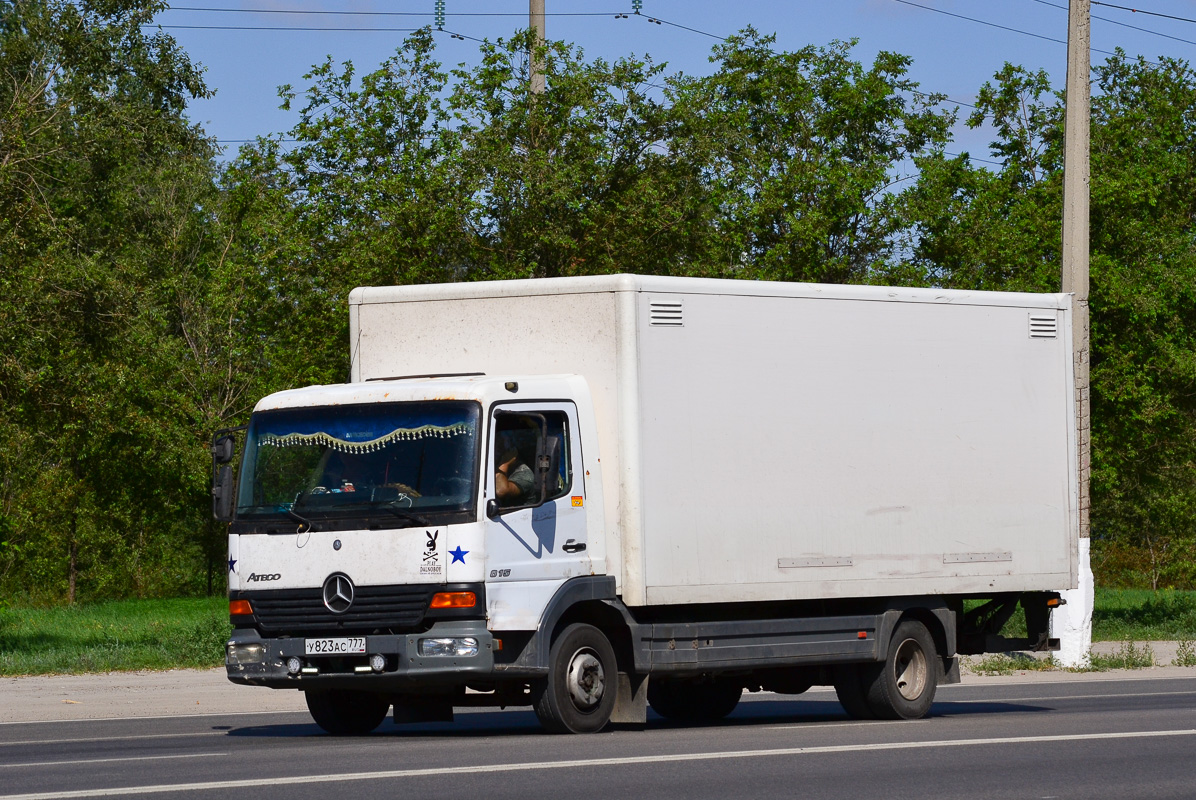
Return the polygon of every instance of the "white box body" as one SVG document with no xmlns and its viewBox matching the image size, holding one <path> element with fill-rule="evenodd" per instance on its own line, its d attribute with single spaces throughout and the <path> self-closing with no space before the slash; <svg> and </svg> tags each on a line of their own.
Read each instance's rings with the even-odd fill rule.
<svg viewBox="0 0 1196 800">
<path fill-rule="evenodd" d="M 581 375 L 592 393 L 602 477 L 605 529 L 588 533 L 626 605 L 999 593 L 1072 588 L 1077 581 L 1078 493 L 1070 296 L 629 276 L 615 276 L 355 289 L 350 298 L 352 380 L 479 371 L 494 376 Z"/>
</svg>

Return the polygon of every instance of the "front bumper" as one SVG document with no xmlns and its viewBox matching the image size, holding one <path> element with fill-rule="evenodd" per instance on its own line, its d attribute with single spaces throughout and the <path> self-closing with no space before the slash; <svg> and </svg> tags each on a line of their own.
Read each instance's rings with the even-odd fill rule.
<svg viewBox="0 0 1196 800">
<path fill-rule="evenodd" d="M 444 620 L 436 623 L 427 631 L 402 635 L 366 635 L 366 653 L 354 655 L 306 655 L 304 637 L 263 638 L 254 629 L 236 629 L 228 641 L 229 648 L 244 652 L 247 645 L 261 645 L 261 660 L 245 664 L 232 658 L 226 648 L 226 665 L 228 678 L 235 683 L 282 688 L 346 688 L 370 691 L 400 690 L 429 685 L 460 685 L 471 679 L 486 679 L 494 676 L 494 639 L 482 620 Z M 477 654 L 472 656 L 419 656 L 419 640 L 433 638 L 471 638 L 477 641 Z M 383 655 L 387 666 L 381 671 L 375 671 L 369 666 L 372 655 Z M 291 658 L 299 659 L 300 671 L 293 672 L 287 667 Z"/>
</svg>

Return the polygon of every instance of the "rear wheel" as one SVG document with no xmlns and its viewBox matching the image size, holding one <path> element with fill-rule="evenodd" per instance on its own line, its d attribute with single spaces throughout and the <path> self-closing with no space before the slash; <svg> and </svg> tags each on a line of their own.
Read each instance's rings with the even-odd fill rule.
<svg viewBox="0 0 1196 800">
<path fill-rule="evenodd" d="M 849 716 L 855 719 L 867 720 L 877 718 L 868 701 L 864 673 L 871 665 L 847 664 L 836 668 L 834 675 L 834 687 L 839 701 Z"/>
<path fill-rule="evenodd" d="M 534 688 L 534 709 L 542 726 L 552 733 L 593 733 L 605 728 L 611 717 L 617 694 L 617 665 L 612 647 L 601 631 L 587 624 L 572 624 L 565 628 L 554 641 L 550 651 L 548 676 Z"/>
<path fill-rule="evenodd" d="M 924 624 L 915 620 L 906 620 L 898 624 L 891 637 L 885 661 L 867 683 L 866 692 L 868 705 L 877 717 L 884 719 L 919 719 L 927 714 L 933 701 L 937 686 L 939 657 L 932 637 Z"/>
<path fill-rule="evenodd" d="M 666 680 L 649 680 L 647 699 L 649 704 L 656 713 L 667 719 L 686 722 L 716 721 L 727 716 L 735 709 L 742 695 L 742 687 L 737 683 L 724 680 L 701 682 L 694 680 Z"/>
<path fill-rule="evenodd" d="M 332 735 L 363 735 L 372 732 L 385 718 L 390 707 L 389 700 L 382 695 L 366 692 L 346 690 L 306 690 L 304 694 L 310 714 L 319 727 Z"/>
</svg>

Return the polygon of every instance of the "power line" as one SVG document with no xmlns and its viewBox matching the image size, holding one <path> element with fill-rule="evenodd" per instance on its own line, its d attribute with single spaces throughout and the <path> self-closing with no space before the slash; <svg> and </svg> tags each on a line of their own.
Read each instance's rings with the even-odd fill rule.
<svg viewBox="0 0 1196 800">
<path fill-rule="evenodd" d="M 1123 27 L 1139 31 L 1191 45 L 1196 45 L 1196 41 L 1185 39 L 1149 29 L 1144 28 L 1119 21 L 1095 15 L 1091 15 L 1092 18 Z M 1067 11 L 1069 7 L 1044 0 L 1032 0 L 1040 4 Z M 1106 5 L 1102 3 L 1095 3 L 1098 5 Z M 1177 17 L 1171 17 L 1174 19 L 1182 19 Z M 1188 20 L 1186 21 L 1196 22 L 1196 20 Z M 1132 11 L 1135 9 L 1128 9 Z"/>
<path fill-rule="evenodd" d="M 204 30 L 237 31 L 294 32 L 390 32 L 410 33 L 422 30 L 422 28 L 374 27 L 335 27 L 313 26 L 257 26 L 158 24 L 151 23 L 140 26 L 144 28 L 159 28 L 163 30 Z M 442 28 L 434 28 L 432 32 L 449 34 L 452 39 L 469 40 L 481 43 L 485 40 Z"/>
<path fill-rule="evenodd" d="M 1153 16 L 1196 24 L 1196 19 L 1189 18 L 1142 10 L 1129 7 L 1100 2 L 1097 0 L 1090 0 L 1091 4 L 1106 7 L 1129 11 L 1133 13 L 1141 13 L 1145 15 Z"/>
<path fill-rule="evenodd" d="M 214 30 L 237 31 L 282 31 L 347 32 L 416 32 L 420 28 L 360 27 L 326 27 L 304 26 L 241 26 L 166 24 L 144 24 L 142 28 L 160 28 L 164 30 Z"/>
<path fill-rule="evenodd" d="M 676 23 L 656 17 L 649 17 L 636 14 L 650 23 L 669 25 L 669 26 L 689 31 L 725 42 L 728 41 L 728 38 L 687 26 Z"/>
<path fill-rule="evenodd" d="M 359 11 L 342 11 L 266 8 L 234 8 L 171 6 L 165 10 L 174 11 L 243 13 L 274 14 L 298 14 L 321 15 L 362 16 L 434 17 L 434 12 Z M 461 17 L 526 17 L 527 13 L 503 12 L 460 12 L 450 15 Z M 545 16 L 568 17 L 584 17 L 613 16 L 621 12 L 548 12 Z"/>
<path fill-rule="evenodd" d="M 662 18 L 654 17 L 644 17 L 647 21 L 667 25 L 689 31 L 720 40 L 726 42 L 730 38 L 721 36 L 694 28 L 678 24 Z M 955 104 L 972 108 L 978 108 L 975 105 L 960 101 L 944 98 L 943 102 L 950 102 Z M 910 89 L 910 93 L 925 97 L 932 97 L 930 93 Z"/>
<path fill-rule="evenodd" d="M 942 151 L 943 155 L 954 157 L 964 157 L 971 161 L 976 161 L 988 164 L 992 164 L 998 166 L 1005 166 L 1003 163 L 987 159 L 980 158 L 973 156 L 969 153 L 954 153 L 946 151 Z"/>
<path fill-rule="evenodd" d="M 895 2 L 952 17 L 1023 35 L 1043 40 L 1066 45 L 1066 40 L 1060 39 L 991 22 L 950 12 L 907 0 L 892 0 Z M 1093 52 L 1097 52 L 1106 55 L 1117 55 L 1113 52 L 1091 48 Z"/>
</svg>

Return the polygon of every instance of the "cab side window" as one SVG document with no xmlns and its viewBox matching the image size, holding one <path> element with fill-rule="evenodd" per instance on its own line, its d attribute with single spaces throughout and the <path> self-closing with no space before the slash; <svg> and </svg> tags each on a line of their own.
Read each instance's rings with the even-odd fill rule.
<svg viewBox="0 0 1196 800">
<path fill-rule="evenodd" d="M 550 441 L 555 442 L 554 448 L 556 453 L 557 468 L 554 475 L 548 477 L 548 495 L 546 499 L 556 499 L 569 493 L 572 485 L 572 467 L 567 415 L 562 412 L 549 412 L 544 415 L 547 422 L 547 436 Z"/>
<path fill-rule="evenodd" d="M 534 506 L 568 493 L 572 482 L 572 472 L 567 417 L 562 411 L 503 413 L 496 415 L 493 464 L 496 498 L 500 506 L 508 508 Z"/>
</svg>

